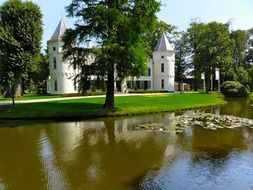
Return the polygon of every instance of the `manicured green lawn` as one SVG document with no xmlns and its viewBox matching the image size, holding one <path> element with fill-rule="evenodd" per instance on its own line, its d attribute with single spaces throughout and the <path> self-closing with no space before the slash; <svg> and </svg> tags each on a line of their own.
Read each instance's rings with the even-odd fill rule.
<svg viewBox="0 0 253 190">
<path fill-rule="evenodd" d="M 3 101 L 5 99 L 3 95 L 2 97 L 0 94 L 0 101 Z"/>
<path fill-rule="evenodd" d="M 221 104 L 225 104 L 225 101 L 212 95 L 204 94 L 166 94 L 162 95 L 152 95 L 130 96 L 115 97 L 116 106 L 115 110 L 108 110 L 102 108 L 104 102 L 104 98 L 90 98 L 71 100 L 65 100 L 39 103 L 19 104 L 15 106 L 11 106 L 3 110 L 0 114 L 0 118 L 7 118 L 18 119 L 27 118 L 25 119 L 38 118 L 57 119 L 63 118 L 67 119 L 76 118 L 85 118 L 94 117 L 113 116 L 128 115 L 148 113 L 152 113 L 168 111 L 174 111 L 178 110 L 202 107 Z"/>
<path fill-rule="evenodd" d="M 24 96 L 19 98 L 16 98 L 15 101 L 22 100 L 29 100 L 40 99 L 44 99 L 59 98 L 63 96 L 59 95 L 45 95 L 29 94 L 24 94 Z M 3 101 L 9 101 L 12 99 L 10 98 L 5 98 L 4 96 L 0 96 L 0 102 Z"/>
</svg>

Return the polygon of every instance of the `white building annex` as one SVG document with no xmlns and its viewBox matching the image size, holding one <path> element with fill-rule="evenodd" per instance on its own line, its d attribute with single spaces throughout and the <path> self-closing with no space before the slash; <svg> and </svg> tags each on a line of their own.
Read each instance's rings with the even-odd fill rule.
<svg viewBox="0 0 253 190">
<path fill-rule="evenodd" d="M 136 88 L 146 90 L 154 90 L 163 91 L 174 92 L 175 74 L 175 52 L 173 48 L 169 42 L 165 34 L 163 33 L 154 49 L 152 58 L 147 64 L 148 71 L 146 76 L 142 76 L 134 79 L 134 83 L 130 79 L 121 85 L 121 91 L 124 92 L 128 91 L 130 89 Z M 67 28 L 66 24 L 63 18 L 62 18 L 51 38 L 48 42 L 48 47 L 50 74 L 49 78 L 47 82 L 47 92 L 50 94 L 67 94 L 78 93 L 78 88 L 74 81 L 74 77 L 79 71 L 74 69 L 67 61 L 63 61 L 62 56 L 62 45 L 63 47 L 62 37 L 65 32 Z"/>
</svg>

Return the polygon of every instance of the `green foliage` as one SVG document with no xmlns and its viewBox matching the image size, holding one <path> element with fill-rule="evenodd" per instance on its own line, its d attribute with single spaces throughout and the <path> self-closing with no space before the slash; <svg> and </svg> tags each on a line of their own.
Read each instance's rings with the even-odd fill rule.
<svg viewBox="0 0 253 190">
<path fill-rule="evenodd" d="M 190 48 L 188 43 L 187 34 L 183 32 L 182 32 L 180 36 L 181 37 L 177 39 L 175 43 L 175 52 L 176 50 L 175 59 L 175 80 L 178 81 L 179 85 L 179 92 L 181 87 L 180 83 L 181 84 L 185 80 L 188 73 L 187 72 L 187 68 L 188 70 L 191 66 L 190 62 L 187 60 L 187 56 L 188 58 L 190 52 Z"/>
<path fill-rule="evenodd" d="M 235 30 L 237 31 L 233 31 L 230 33 L 230 37 L 234 42 L 234 47 L 232 51 L 234 63 L 234 67 L 243 66 L 245 66 L 245 52 L 247 47 L 248 35 L 247 31 L 243 30 Z"/>
<path fill-rule="evenodd" d="M 248 92 L 248 91 L 245 86 L 244 86 L 240 83 L 236 81 L 228 81 L 224 82 L 221 86 L 221 92 L 227 97 L 247 97 L 249 93 Z"/>
<path fill-rule="evenodd" d="M 236 74 L 236 80 L 241 83 L 241 84 L 246 85 L 250 83 L 250 78 L 249 74 L 246 69 L 243 69 L 245 68 L 241 66 L 237 69 Z"/>
<path fill-rule="evenodd" d="M 9 83 L 13 81 L 13 86 L 17 87 L 20 82 L 22 77 L 27 74 L 27 73 L 36 62 L 36 58 L 39 53 L 41 48 L 42 30 L 42 15 L 39 7 L 35 4 L 31 2 L 23 2 L 20 0 L 7 0 L 0 8 L 0 61 L 1 59 L 0 66 L 1 67 L 0 74 L 0 78 L 5 79 L 1 81 L 2 85 L 9 86 L 8 82 Z"/>
<path fill-rule="evenodd" d="M 253 65 L 250 65 L 252 66 L 248 69 L 249 83 L 251 90 L 253 90 Z"/>
<path fill-rule="evenodd" d="M 250 29 L 246 32 L 248 32 L 248 36 L 247 47 L 245 58 L 245 65 L 250 66 L 248 65 L 252 65 L 253 61 L 253 28 Z"/>
<path fill-rule="evenodd" d="M 30 89 L 30 91 L 34 91 L 38 94 L 46 94 L 47 92 L 47 81 L 49 74 L 49 64 L 48 55 L 45 55 L 41 54 L 37 57 L 36 64 L 33 65 L 31 70 L 28 73 L 26 82 L 26 86 L 32 86 Z"/>
<path fill-rule="evenodd" d="M 64 38 L 65 46 L 64 44 L 65 53 L 64 57 L 72 61 L 72 64 L 80 68 L 81 74 L 79 77 L 81 85 L 86 90 L 92 75 L 97 75 L 107 79 L 107 91 L 105 105 L 103 106 L 110 108 L 114 107 L 114 89 L 115 73 L 117 73 L 116 78 L 121 79 L 130 76 L 140 76 L 144 71 L 150 49 L 145 40 L 154 30 L 157 19 L 155 14 L 159 11 L 160 3 L 155 0 L 110 0 L 106 1 L 102 0 L 72 0 L 72 2 L 67 8 L 68 15 L 77 19 L 75 26 L 76 29 L 68 30 Z M 89 39 L 94 39 L 99 46 L 98 49 L 94 48 L 90 49 L 84 48 L 84 44 Z M 90 53 L 96 54 L 96 58 L 94 64 L 90 65 L 87 60 L 87 55 Z M 73 48 L 73 44 L 77 44 L 81 44 L 81 46 Z"/>
<path fill-rule="evenodd" d="M 197 22 L 192 22 L 187 32 L 189 37 L 189 43 L 191 47 L 193 57 L 192 58 L 194 66 L 195 71 L 195 75 L 199 75 L 204 72 L 206 80 L 206 88 L 208 92 L 210 85 L 210 80 L 211 74 L 214 74 L 215 68 L 219 68 L 222 73 L 232 64 L 233 60 L 232 54 L 232 50 L 234 46 L 234 41 L 231 40 L 229 36 L 229 28 L 228 24 L 224 24 L 215 22 L 211 22 L 206 24 Z"/>
</svg>

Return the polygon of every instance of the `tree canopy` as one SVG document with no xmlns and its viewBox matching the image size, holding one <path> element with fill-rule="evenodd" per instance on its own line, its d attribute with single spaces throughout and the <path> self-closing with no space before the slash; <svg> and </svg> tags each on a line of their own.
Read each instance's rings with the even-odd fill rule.
<svg viewBox="0 0 253 190">
<path fill-rule="evenodd" d="M 192 50 L 192 55 L 194 66 L 194 68 L 198 75 L 204 72 L 205 74 L 207 91 L 210 90 L 210 78 L 212 74 L 214 74 L 216 68 L 220 68 L 220 71 L 225 72 L 233 62 L 232 51 L 234 45 L 234 41 L 230 39 L 229 32 L 229 28 L 228 24 L 224 24 L 215 22 L 211 22 L 206 24 L 203 23 L 193 22 L 188 30 L 189 38 L 190 45 Z"/>
<path fill-rule="evenodd" d="M 80 80 L 89 80 L 94 73 L 93 71 L 105 78 L 107 86 L 106 98 L 104 106 L 106 108 L 114 108 L 114 92 L 115 90 L 114 83 L 117 79 L 121 80 L 129 76 L 139 76 L 143 73 L 150 49 L 149 44 L 144 40 L 154 31 L 157 20 L 156 14 L 160 8 L 160 3 L 155 0 L 72 0 L 72 2 L 67 8 L 68 15 L 76 18 L 75 28 L 67 30 L 64 40 L 65 58 L 70 58 L 71 62 L 76 66 L 78 66 L 82 74 Z M 94 40 L 99 47 L 88 49 L 84 47 L 85 42 L 90 39 Z M 87 60 L 87 55 L 92 52 L 96 56 L 95 61 L 92 65 L 95 69 L 91 69 L 91 65 Z"/>
<path fill-rule="evenodd" d="M 181 31 L 180 36 L 175 42 L 175 52 L 176 50 L 175 59 L 175 79 L 178 83 L 178 88 L 180 92 L 181 90 L 181 83 L 187 78 L 187 74 L 188 76 L 192 65 L 191 64 L 188 59 L 189 59 L 190 47 L 188 43 L 188 36 L 186 32 L 182 32 Z"/>
<path fill-rule="evenodd" d="M 10 79 L 13 83 L 14 91 L 18 92 L 17 89 L 20 88 L 22 76 L 27 74 L 31 67 L 36 61 L 41 49 L 42 29 L 42 14 L 39 7 L 35 4 L 31 2 L 23 2 L 20 0 L 7 0 L 0 8 L 0 55 L 1 59 L 0 66 L 1 68 L 0 77 L 7 79 L 3 81 L 7 84 Z"/>
</svg>

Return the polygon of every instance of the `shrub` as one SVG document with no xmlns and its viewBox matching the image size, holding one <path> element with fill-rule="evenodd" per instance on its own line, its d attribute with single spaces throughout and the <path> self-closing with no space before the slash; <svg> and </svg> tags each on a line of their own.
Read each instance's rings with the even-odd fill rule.
<svg viewBox="0 0 253 190">
<path fill-rule="evenodd" d="M 221 92 L 227 97 L 247 97 L 249 93 L 248 92 L 247 88 L 243 85 L 240 83 L 236 81 L 228 81 L 224 82 L 221 86 Z"/>
</svg>

